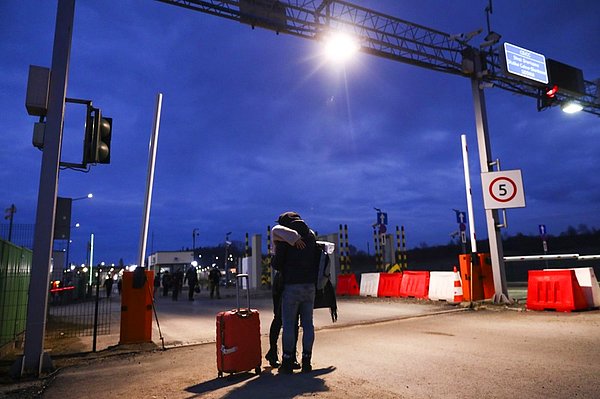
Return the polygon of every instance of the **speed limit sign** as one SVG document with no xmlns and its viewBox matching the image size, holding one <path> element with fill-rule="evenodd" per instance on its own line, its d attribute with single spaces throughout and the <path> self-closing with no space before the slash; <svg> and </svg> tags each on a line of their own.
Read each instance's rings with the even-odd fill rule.
<svg viewBox="0 0 600 399">
<path fill-rule="evenodd" d="M 525 198 L 522 181 L 521 170 L 509 170 L 505 171 L 489 172 L 481 174 L 482 186 L 484 197 L 484 205 L 485 209 L 499 209 L 525 207 Z"/>
</svg>

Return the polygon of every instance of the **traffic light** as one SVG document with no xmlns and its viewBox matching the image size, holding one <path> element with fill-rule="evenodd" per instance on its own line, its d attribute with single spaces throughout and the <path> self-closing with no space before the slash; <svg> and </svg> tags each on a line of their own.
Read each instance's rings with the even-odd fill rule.
<svg viewBox="0 0 600 399">
<path fill-rule="evenodd" d="M 84 152 L 83 163 L 87 164 L 91 163 L 95 164 L 97 163 L 106 164 L 110 163 L 110 151 L 112 131 L 112 118 L 102 116 L 101 110 L 88 105 L 86 121 L 86 129 L 84 143 Z"/>
<path fill-rule="evenodd" d="M 559 88 L 556 84 L 551 86 L 547 86 L 539 90 L 538 103 L 538 111 L 542 110 L 557 104 L 557 93 L 559 92 Z"/>
</svg>

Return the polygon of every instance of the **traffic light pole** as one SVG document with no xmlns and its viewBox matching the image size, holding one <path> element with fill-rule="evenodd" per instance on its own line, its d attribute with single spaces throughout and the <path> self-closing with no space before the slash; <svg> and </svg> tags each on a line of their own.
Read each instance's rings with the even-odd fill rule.
<svg viewBox="0 0 600 399">
<path fill-rule="evenodd" d="M 31 275 L 27 308 L 24 354 L 16 363 L 21 375 L 28 374 L 39 375 L 43 369 L 52 367 L 49 355 L 43 352 L 48 296 L 49 279 L 58 184 L 58 179 L 64 117 L 65 103 L 75 7 L 75 0 L 58 0 L 58 4 L 53 49 L 46 129 L 41 167 L 34 240 Z"/>
</svg>

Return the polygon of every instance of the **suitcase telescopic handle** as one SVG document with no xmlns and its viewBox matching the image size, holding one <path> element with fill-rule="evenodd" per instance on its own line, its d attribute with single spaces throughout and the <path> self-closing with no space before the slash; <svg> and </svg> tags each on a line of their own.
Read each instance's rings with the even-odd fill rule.
<svg viewBox="0 0 600 399">
<path fill-rule="evenodd" d="M 236 277 L 236 289 L 237 305 L 237 309 L 239 313 L 241 309 L 240 306 L 240 287 L 242 282 L 244 278 L 246 279 L 247 287 L 246 291 L 247 293 L 247 306 L 248 312 L 250 309 L 249 286 L 249 275 L 247 274 L 237 274 Z"/>
</svg>

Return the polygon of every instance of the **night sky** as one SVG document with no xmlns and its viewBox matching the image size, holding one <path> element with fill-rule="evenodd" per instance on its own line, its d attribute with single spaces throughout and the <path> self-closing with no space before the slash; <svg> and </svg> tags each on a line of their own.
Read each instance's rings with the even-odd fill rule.
<svg viewBox="0 0 600 399">
<path fill-rule="evenodd" d="M 468 135 L 477 237 L 486 237 L 470 80 L 360 53 L 343 67 L 326 62 L 319 42 L 281 34 L 151 0 L 77 0 L 67 97 L 89 99 L 113 120 L 112 164 L 92 167 L 89 173 L 61 170 L 58 193 L 62 197 L 81 197 L 92 191 L 94 199 L 74 202 L 72 220 L 82 225 L 72 234 L 71 261 L 84 263 L 89 233 L 95 233 L 95 257 L 98 261 L 136 263 L 145 191 L 148 150 L 157 92 L 164 95 L 148 246 L 148 251 L 177 250 L 192 246 L 192 230 L 198 228 L 197 246 L 221 245 L 229 231 L 233 240 L 243 241 L 245 233 L 264 235 L 282 211 L 297 210 L 318 233 L 336 233 L 340 224 L 348 224 L 350 244 L 373 253 L 372 232 L 376 207 L 388 213 L 390 230 L 404 224 L 408 248 L 448 243 L 457 226 L 453 209 L 466 210 L 460 134 Z M 539 224 L 545 224 L 549 234 L 557 235 L 571 226 L 600 227 L 599 117 L 586 113 L 567 115 L 555 107 L 538 113 L 535 100 L 495 88 L 486 90 L 492 154 L 501 161 L 502 169 L 522 169 L 527 208 L 508 210 L 508 227 L 502 234 L 537 234 Z M 34 117 L 28 116 L 24 105 L 29 64 L 50 67 L 57 2 L 50 0 L 5 0 L 0 3 L 1 94 L 0 99 L 0 207 L 17 206 L 14 223 L 34 224 L 42 153 L 31 144 Z M 548 0 L 495 1 L 490 26 L 507 41 L 582 69 L 586 80 L 600 79 L 600 2 L 585 0 Z M 485 0 L 371 1 L 354 3 L 450 34 L 485 29 L 471 44 L 478 45 L 486 34 Z M 85 107 L 70 104 L 66 111 L 62 161 L 81 162 Z"/>
</svg>

